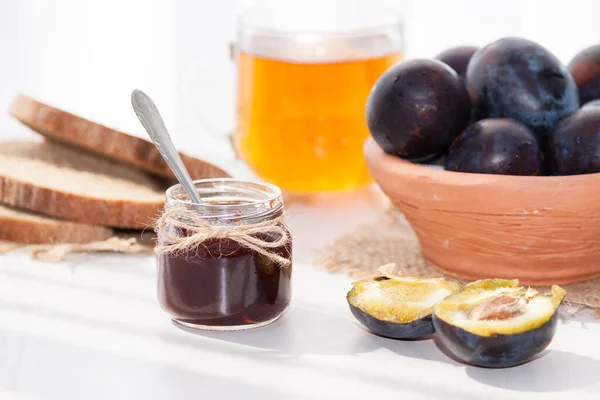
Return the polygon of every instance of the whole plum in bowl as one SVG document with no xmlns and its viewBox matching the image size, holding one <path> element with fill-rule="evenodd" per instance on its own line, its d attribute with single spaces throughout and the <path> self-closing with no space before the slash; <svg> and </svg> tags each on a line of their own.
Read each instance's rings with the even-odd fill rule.
<svg viewBox="0 0 600 400">
<path fill-rule="evenodd" d="M 451 67 L 459 76 L 462 80 L 465 77 L 469 61 L 478 48 L 473 46 L 457 46 L 445 50 L 439 53 L 435 58 L 445 63 Z"/>
<path fill-rule="evenodd" d="M 418 107 L 406 107 L 396 115 L 393 108 L 371 108 L 368 112 L 377 114 L 382 123 L 364 144 L 364 155 L 372 177 L 391 201 L 406 217 L 418 238 L 425 258 L 435 267 L 451 276 L 469 280 L 493 278 L 518 279 L 525 285 L 565 284 L 600 277 L 600 183 L 600 107 L 588 105 L 580 110 L 577 88 L 568 70 L 545 48 L 525 39 L 511 38 L 499 40 L 476 51 L 469 63 L 465 82 L 470 93 L 472 111 L 478 108 L 482 119 L 466 125 L 462 109 L 455 125 L 445 123 L 443 146 L 437 134 L 423 140 L 424 154 L 431 154 L 431 146 L 435 143 L 435 153 L 443 155 L 443 169 L 423 164 L 423 160 L 410 155 L 419 153 L 421 142 L 413 142 L 408 155 L 384 149 L 377 137 L 384 131 L 391 142 L 403 144 L 406 139 L 405 131 L 384 121 L 417 121 L 411 128 L 418 131 Z M 411 86 L 413 81 L 391 73 L 372 90 L 378 104 L 394 104 L 400 93 L 395 89 L 401 79 L 403 86 Z M 425 93 L 437 115 L 448 115 L 448 103 L 437 101 L 440 95 Z M 465 104 L 459 94 L 455 103 Z M 428 127 L 429 132 L 436 132 L 436 127 Z M 419 92 L 410 95 L 418 99 Z M 393 71 L 402 71 L 397 65 Z"/>
<path fill-rule="evenodd" d="M 382 75 L 371 91 L 366 107 L 367 123 L 371 134 L 386 152 L 413 161 L 428 161 L 434 159 L 445 151 L 456 136 L 456 132 L 466 128 L 470 117 L 470 103 L 457 73 L 446 64 L 440 61 L 430 60 L 409 60 L 392 67 Z"/>
<path fill-rule="evenodd" d="M 551 173 L 555 175 L 568 175 L 591 174 L 600 172 L 600 106 L 587 106 L 579 110 L 567 118 L 559 122 L 549 134 L 549 142 L 547 154 Z"/>
<path fill-rule="evenodd" d="M 578 53 L 569 64 L 569 69 L 579 89 L 579 96 L 581 104 L 589 102 L 595 99 L 600 99 L 600 45 L 596 45 L 585 49 Z"/>
<path fill-rule="evenodd" d="M 545 168 L 543 156 L 537 141 L 533 134 L 523 125 L 513 120 L 505 118 L 481 120 L 472 124 L 460 135 L 456 139 L 451 146 L 445 160 L 445 169 L 450 171 L 484 173 L 508 175 L 526 175 L 531 176 L 542 175 Z"/>
<path fill-rule="evenodd" d="M 579 108 L 578 90 L 575 82 L 568 70 L 557 58 L 546 49 L 538 44 L 522 38 L 507 37 L 493 42 L 477 51 L 472 57 L 468 65 L 466 82 L 468 91 L 476 113 L 491 118 L 511 118 L 525 125 L 536 135 L 542 146 L 544 146 L 546 134 L 558 121 L 572 113 Z"/>
</svg>

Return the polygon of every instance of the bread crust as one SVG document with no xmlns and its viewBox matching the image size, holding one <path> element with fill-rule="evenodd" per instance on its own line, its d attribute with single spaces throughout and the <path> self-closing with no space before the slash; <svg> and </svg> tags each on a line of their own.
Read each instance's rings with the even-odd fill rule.
<svg viewBox="0 0 600 400">
<path fill-rule="evenodd" d="M 114 235 L 114 231 L 110 228 L 99 226 L 82 224 L 66 221 L 48 218 L 32 220 L 15 216 L 0 215 L 0 240 L 19 243 L 32 244 L 84 243 L 104 240 Z"/>
<path fill-rule="evenodd" d="M 87 224 L 108 226 L 117 228 L 136 229 L 144 229 L 152 226 L 154 221 L 164 203 L 159 201 L 144 202 L 127 200 L 118 200 L 93 198 L 77 194 L 54 190 L 0 175 L 0 203 L 58 218 Z"/>
<path fill-rule="evenodd" d="M 9 110 L 10 114 L 22 123 L 45 137 L 87 150 L 137 167 L 161 177 L 174 180 L 174 176 L 156 148 L 150 141 L 115 130 L 43 103 L 36 100 L 20 94 L 14 100 Z M 182 159 L 192 178 L 197 179 L 223 177 L 231 177 L 228 173 L 216 166 L 185 154 L 180 153 Z"/>
</svg>

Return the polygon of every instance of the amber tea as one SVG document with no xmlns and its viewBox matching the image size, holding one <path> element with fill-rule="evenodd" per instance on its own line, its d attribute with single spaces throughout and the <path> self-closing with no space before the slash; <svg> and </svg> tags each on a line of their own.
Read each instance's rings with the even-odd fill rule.
<svg viewBox="0 0 600 400">
<path fill-rule="evenodd" d="M 375 0 L 346 0 L 341 8 L 339 2 L 329 0 L 304 0 L 300 2 L 278 2 L 268 7 L 250 10 L 241 16 L 237 25 L 237 40 L 234 47 L 237 66 L 237 94 L 236 127 L 233 141 L 238 154 L 261 179 L 273 183 L 288 192 L 305 193 L 355 189 L 371 182 L 362 151 L 363 145 L 369 134 L 366 122 L 366 102 L 371 89 L 377 80 L 387 69 L 401 60 L 403 51 L 403 32 L 401 16 L 382 2 Z"/>
<path fill-rule="evenodd" d="M 236 143 L 239 152 L 252 169 L 263 179 L 273 183 L 288 191 L 299 192 L 325 191 L 351 189 L 367 184 L 371 180 L 362 154 L 362 146 L 368 135 L 365 114 L 365 104 L 371 88 L 382 73 L 401 59 L 401 52 L 372 58 L 354 59 L 340 61 L 305 63 L 266 58 L 242 52 L 238 56 L 238 97 Z"/>
</svg>

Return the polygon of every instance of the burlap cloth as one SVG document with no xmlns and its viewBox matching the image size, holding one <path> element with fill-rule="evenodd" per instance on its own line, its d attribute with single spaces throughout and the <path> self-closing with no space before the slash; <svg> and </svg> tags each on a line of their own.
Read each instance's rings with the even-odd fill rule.
<svg viewBox="0 0 600 400">
<path fill-rule="evenodd" d="M 383 213 L 374 222 L 360 226 L 356 229 L 340 237 L 324 248 L 317 251 L 317 257 L 315 263 L 323 266 L 330 271 L 343 271 L 353 278 L 357 279 L 377 275 L 377 267 L 389 263 L 396 263 L 397 269 L 407 276 L 436 277 L 445 275 L 427 263 L 422 254 L 418 240 L 410 226 L 402 214 L 389 205 Z M 600 278 L 598 279 L 567 285 L 560 285 L 568 291 L 566 303 L 569 307 L 569 311 L 573 313 L 583 306 L 596 309 L 596 315 L 600 317 Z M 541 292 L 547 291 L 549 287 L 538 287 Z"/>
<path fill-rule="evenodd" d="M 96 253 L 101 252 L 124 253 L 132 254 L 137 253 L 148 254 L 153 253 L 154 243 L 154 234 L 151 232 L 144 233 L 136 232 L 121 232 L 116 235 L 106 240 L 93 242 L 84 244 L 57 244 L 29 245 L 4 241 L 0 241 L 0 255 L 19 249 L 27 249 L 31 259 L 49 262 L 59 262 L 65 260 L 69 255 L 77 253 Z"/>
</svg>

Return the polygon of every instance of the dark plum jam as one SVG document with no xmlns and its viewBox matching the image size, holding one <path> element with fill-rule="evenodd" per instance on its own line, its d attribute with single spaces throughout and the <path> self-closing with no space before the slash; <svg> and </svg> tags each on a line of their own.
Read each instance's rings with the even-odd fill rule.
<svg viewBox="0 0 600 400">
<path fill-rule="evenodd" d="M 290 304 L 292 266 L 283 266 L 265 256 L 230 239 L 209 239 L 186 251 L 157 254 L 158 270 L 158 298 L 162 307 L 176 323 L 190 328 L 216 330 L 229 330 L 242 329 L 265 325 L 277 319 Z M 292 245 L 290 240 L 287 244 L 268 250 L 291 261 Z M 282 206 L 271 214 L 267 213 L 261 220 L 269 220 L 282 214 Z M 229 202 L 223 205 L 245 206 L 245 202 Z M 279 238 L 263 235 L 261 238 L 272 242 Z M 190 235 L 180 230 L 180 236 Z M 222 205 L 212 201 L 210 205 Z M 273 207 L 272 201 L 267 207 Z"/>
<path fill-rule="evenodd" d="M 230 240 L 216 240 L 205 243 L 192 252 L 175 256 L 167 254 L 158 255 L 158 296 L 163 309 L 179 322 L 195 325 L 216 326 L 238 326 L 260 324 L 277 318 L 288 307 L 290 300 L 290 281 L 292 267 L 283 268 L 265 257 Z M 286 258 L 291 258 L 291 245 L 276 248 L 274 252 Z"/>
</svg>

